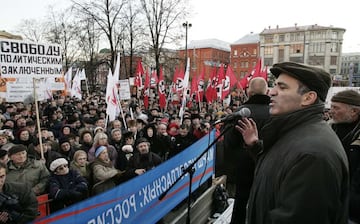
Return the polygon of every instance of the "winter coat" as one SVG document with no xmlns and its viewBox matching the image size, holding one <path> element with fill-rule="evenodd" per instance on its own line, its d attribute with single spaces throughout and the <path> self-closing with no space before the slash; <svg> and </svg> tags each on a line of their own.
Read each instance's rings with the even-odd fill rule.
<svg viewBox="0 0 360 224">
<path fill-rule="evenodd" d="M 169 158 L 173 157 L 174 156 L 182 151 L 191 145 L 197 140 L 194 135 L 193 135 L 189 132 L 186 136 L 182 136 L 179 134 L 174 137 L 173 136 L 172 142 L 173 146 L 170 150 L 169 154 Z"/>
<path fill-rule="evenodd" d="M 29 188 L 27 184 L 21 183 L 9 182 L 8 179 L 7 179 L 3 187 L 3 193 L 6 195 L 15 196 L 17 199 L 20 206 L 20 209 L 14 208 L 16 212 L 18 212 L 22 214 L 21 218 L 12 222 L 6 222 L 9 223 L 14 223 L 19 224 L 28 223 L 32 221 L 37 217 L 38 213 L 38 202 L 34 192 L 33 192 L 31 188 Z"/>
<path fill-rule="evenodd" d="M 58 210 L 75 203 L 81 201 L 87 197 L 88 187 L 88 183 L 86 179 L 82 176 L 75 170 L 71 170 L 65 175 L 57 175 L 54 173 L 52 173 L 49 179 L 49 198 L 54 199 L 53 204 L 56 204 L 56 210 Z"/>
<path fill-rule="evenodd" d="M 92 175 L 92 181 L 93 185 L 92 190 L 92 195 L 96 195 L 100 193 L 104 192 L 115 187 L 120 181 L 121 176 L 122 172 L 114 167 L 110 161 L 110 163 L 106 163 L 96 158 L 91 164 L 90 162 L 90 167 Z"/>
<path fill-rule="evenodd" d="M 8 166 L 7 181 L 13 182 L 17 182 L 29 184 L 32 188 L 36 195 L 40 195 L 46 193 L 48 181 L 50 174 L 44 163 L 38 160 L 35 160 L 29 157 L 25 162 L 23 166 L 17 168 L 11 160 L 8 162 Z"/>
<path fill-rule="evenodd" d="M 306 108 L 284 115 L 272 117 L 271 121 L 263 127 L 263 147 L 258 143 L 251 149 L 258 157 L 255 172 L 255 176 L 250 195 L 247 215 L 249 224 L 280 223 L 303 224 L 343 224 L 347 223 L 349 191 L 349 175 L 347 158 L 340 141 L 327 123 L 322 119 L 323 105 L 313 105 Z"/>
<path fill-rule="evenodd" d="M 108 147 L 107 148 L 107 152 L 108 150 L 109 157 L 113 165 L 115 165 L 116 161 L 118 155 L 116 150 L 115 147 L 109 144 L 104 146 Z M 89 162 L 93 162 L 95 159 L 95 151 L 96 149 L 99 145 L 95 146 L 93 146 L 93 147 L 89 149 L 88 154 L 88 160 Z"/>
<path fill-rule="evenodd" d="M 137 174 L 135 172 L 136 169 L 143 169 L 147 170 L 147 171 L 152 169 L 158 165 L 161 164 L 162 161 L 160 157 L 156 154 L 152 152 L 147 153 L 149 154 L 144 154 L 136 153 L 129 159 L 128 166 L 126 170 L 126 176 L 131 178 L 137 176 Z"/>
<path fill-rule="evenodd" d="M 246 215 L 246 207 L 254 175 L 255 165 L 254 159 L 244 147 L 244 142 L 241 134 L 234 127 L 224 134 L 224 169 L 227 176 L 227 182 L 230 184 L 236 184 L 235 199 L 232 216 L 231 223 L 238 224 L 245 223 Z M 270 118 L 269 109 L 270 97 L 266 95 L 252 95 L 238 110 L 238 111 L 244 108 L 250 109 L 251 113 L 250 117 L 256 122 L 258 131 L 260 130 Z M 225 125 L 234 125 L 233 123 Z"/>
</svg>

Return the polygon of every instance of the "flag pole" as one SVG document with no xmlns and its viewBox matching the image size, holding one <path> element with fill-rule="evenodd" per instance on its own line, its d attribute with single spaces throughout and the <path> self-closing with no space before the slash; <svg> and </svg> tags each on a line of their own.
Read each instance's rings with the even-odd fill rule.
<svg viewBox="0 0 360 224">
<path fill-rule="evenodd" d="M 40 147 L 41 160 L 45 160 L 44 155 L 44 151 L 42 143 L 42 139 L 40 123 L 39 112 L 38 102 L 36 90 L 36 80 L 37 79 L 33 78 L 33 88 L 34 100 L 36 112 L 36 124 L 37 122 L 38 135 Z"/>
</svg>

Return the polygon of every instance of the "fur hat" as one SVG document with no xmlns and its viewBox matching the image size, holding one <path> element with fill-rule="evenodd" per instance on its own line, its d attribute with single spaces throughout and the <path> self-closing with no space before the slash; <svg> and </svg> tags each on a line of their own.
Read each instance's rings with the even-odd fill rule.
<svg viewBox="0 0 360 224">
<path fill-rule="evenodd" d="M 26 146 L 25 146 L 21 144 L 17 144 L 19 145 L 15 145 L 9 149 L 8 154 L 10 156 L 19 152 L 26 151 L 27 151 L 27 150 Z"/>
<path fill-rule="evenodd" d="M 149 143 L 148 139 L 147 139 L 143 137 L 142 137 L 138 139 L 137 138 L 136 145 L 137 146 L 141 143 L 145 142 Z"/>
<path fill-rule="evenodd" d="M 350 105 L 360 106 L 360 94 L 357 92 L 353 90 L 345 90 L 340 92 L 339 92 L 334 95 L 331 99 L 332 102 L 338 102 Z"/>
<path fill-rule="evenodd" d="M 331 85 L 331 77 L 329 73 L 322 69 L 305 65 L 292 62 L 284 62 L 282 63 L 278 63 L 273 65 L 273 66 L 270 70 L 273 75 L 277 78 L 283 73 L 288 75 L 298 80 L 305 85 L 311 90 L 316 92 L 319 98 L 323 101 L 325 101 L 329 89 Z"/>
<path fill-rule="evenodd" d="M 68 161 L 64 158 L 58 158 L 51 162 L 50 167 L 50 171 L 54 172 L 57 168 L 58 167 L 62 165 L 68 165 Z"/>
</svg>

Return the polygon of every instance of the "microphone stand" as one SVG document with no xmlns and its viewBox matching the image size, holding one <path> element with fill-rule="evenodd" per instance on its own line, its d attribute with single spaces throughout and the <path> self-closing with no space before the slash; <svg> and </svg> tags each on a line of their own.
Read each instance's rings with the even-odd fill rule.
<svg viewBox="0 0 360 224">
<path fill-rule="evenodd" d="M 236 125 L 230 124 L 229 125 L 225 125 L 225 127 L 221 132 L 219 136 L 209 145 L 207 147 L 187 168 L 183 168 L 183 172 L 182 173 L 168 189 L 161 194 L 157 199 L 162 200 L 171 189 L 188 173 L 190 178 L 188 195 L 187 206 L 187 213 L 186 224 L 190 224 L 190 219 L 191 201 L 192 181 L 195 170 L 194 166 L 201 158 L 204 154 L 206 154 L 211 147 L 218 142 L 221 137 L 228 131 Z"/>
</svg>

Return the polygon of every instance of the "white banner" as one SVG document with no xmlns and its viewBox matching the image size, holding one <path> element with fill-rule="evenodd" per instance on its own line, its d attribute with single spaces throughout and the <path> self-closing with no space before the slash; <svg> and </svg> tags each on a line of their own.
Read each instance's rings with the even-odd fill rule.
<svg viewBox="0 0 360 224">
<path fill-rule="evenodd" d="M 119 80 L 119 88 L 120 100 L 127 100 L 131 99 L 130 87 L 129 80 L 127 79 L 123 80 Z"/>
<path fill-rule="evenodd" d="M 22 77 L 37 78 L 50 77 L 48 76 L 56 77 L 60 77 L 62 74 L 62 59 L 61 54 L 60 45 L 56 44 L 44 44 L 24 41 L 22 40 L 0 39 L 0 71 L 1 77 L 6 78 L 10 78 L 12 77 L 17 78 Z"/>
</svg>

